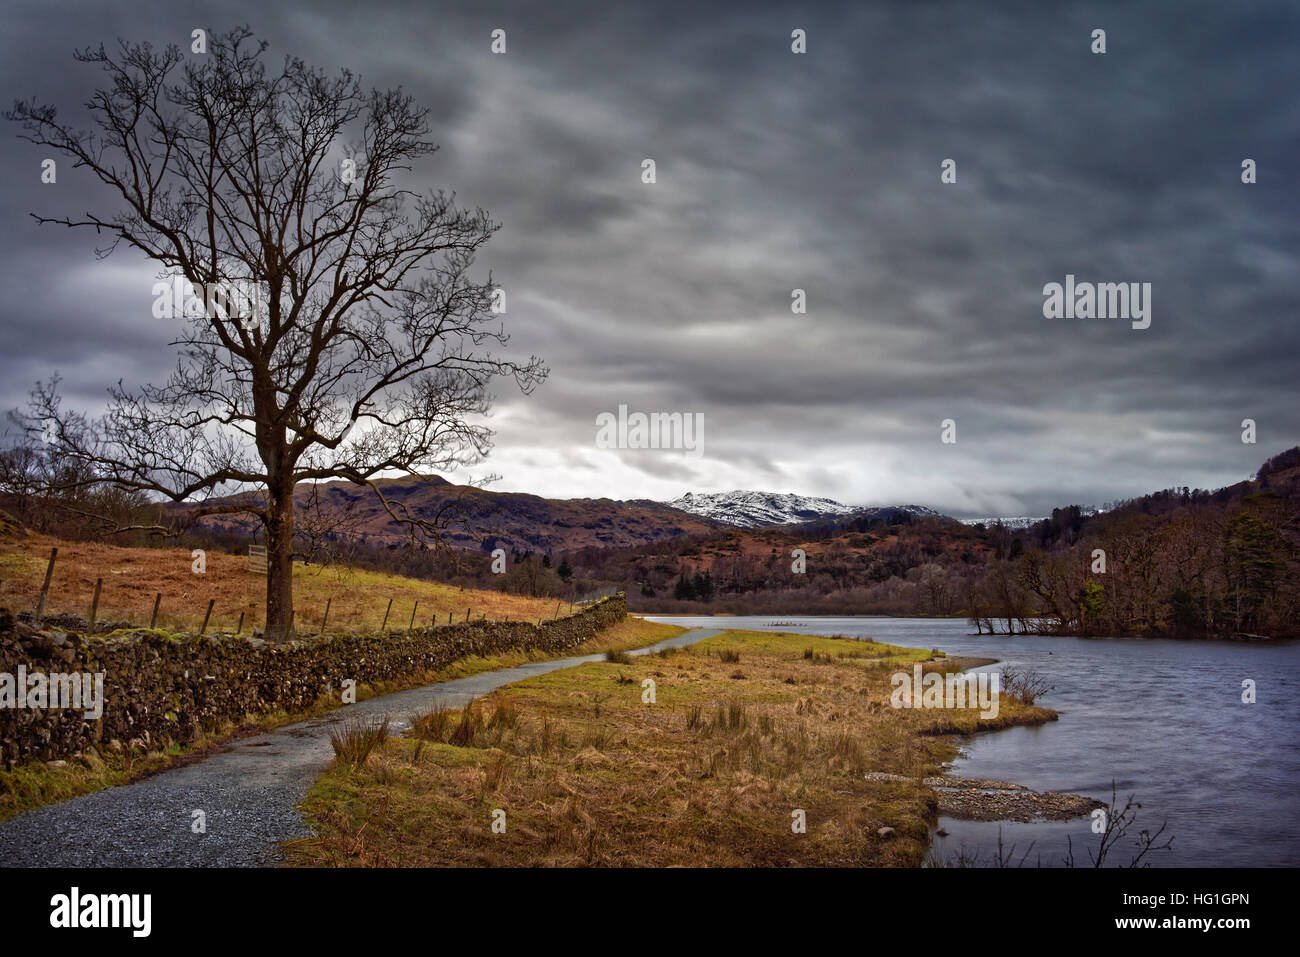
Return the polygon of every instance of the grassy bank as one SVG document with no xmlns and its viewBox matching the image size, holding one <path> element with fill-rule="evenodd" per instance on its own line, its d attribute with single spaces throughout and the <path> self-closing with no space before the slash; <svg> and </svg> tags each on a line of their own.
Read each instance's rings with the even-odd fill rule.
<svg viewBox="0 0 1300 957">
<path fill-rule="evenodd" d="M 493 865 L 498 866 L 833 866 L 920 865 L 926 851 L 929 825 L 936 817 L 937 797 L 919 779 L 937 772 L 956 750 L 947 734 L 1050 721 L 1055 713 L 1003 697 L 998 718 L 985 720 L 975 711 L 897 710 L 889 706 L 890 674 L 924 660 L 926 669 L 949 670 L 954 665 L 929 652 L 853 640 L 764 632 L 730 631 L 689 648 L 636 658 L 621 658 L 549 674 L 499 690 L 462 712 L 429 714 L 405 737 L 387 739 L 356 767 L 336 761 L 310 791 L 303 810 L 318 836 L 286 845 L 291 864 L 349 866 Z M 655 703 L 643 703 L 644 679 L 654 680 Z M 901 776 L 899 780 L 867 779 L 869 770 Z M 497 811 L 504 811 L 505 833 L 493 833 Z M 792 830 L 799 811 L 807 822 L 804 834 Z"/>
</svg>

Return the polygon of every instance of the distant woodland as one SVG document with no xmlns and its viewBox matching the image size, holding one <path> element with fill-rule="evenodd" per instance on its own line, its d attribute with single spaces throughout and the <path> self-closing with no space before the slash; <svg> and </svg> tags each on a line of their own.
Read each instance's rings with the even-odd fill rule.
<svg viewBox="0 0 1300 957">
<path fill-rule="evenodd" d="M 1215 491 L 1188 488 L 1168 489 L 1125 502 L 1092 517 L 1076 506 L 1056 509 L 1048 518 L 1027 529 L 969 526 L 944 518 L 916 518 L 904 511 L 871 520 L 852 520 L 796 530 L 729 531 L 624 549 L 582 549 L 569 558 L 579 575 L 622 584 L 634 609 L 679 613 L 965 615 L 979 632 L 1180 637 L 1300 637 L 1300 447 L 1270 458 L 1252 480 Z M 792 571 L 794 548 L 805 549 L 805 572 Z"/>
</svg>

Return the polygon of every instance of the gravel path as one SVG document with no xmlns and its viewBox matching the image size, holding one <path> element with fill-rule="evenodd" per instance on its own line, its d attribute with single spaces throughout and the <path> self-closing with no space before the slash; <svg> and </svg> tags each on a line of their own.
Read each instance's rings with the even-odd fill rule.
<svg viewBox="0 0 1300 957">
<path fill-rule="evenodd" d="M 280 861 L 278 842 L 311 835 L 296 808 L 333 756 L 328 733 L 336 722 L 362 715 L 389 715 L 395 731 L 409 727 L 409 716 L 441 704 L 455 709 L 496 688 L 544 673 L 605 659 L 598 654 L 532 663 L 373 698 L 267 734 L 240 740 L 203 760 L 129 784 L 37 809 L 0 823 L 0 867 L 201 867 L 276 866 Z M 648 654 L 669 646 L 684 646 L 721 633 L 721 629 L 700 628 L 629 653 Z M 192 832 L 193 811 L 204 811 L 207 833 Z"/>
</svg>

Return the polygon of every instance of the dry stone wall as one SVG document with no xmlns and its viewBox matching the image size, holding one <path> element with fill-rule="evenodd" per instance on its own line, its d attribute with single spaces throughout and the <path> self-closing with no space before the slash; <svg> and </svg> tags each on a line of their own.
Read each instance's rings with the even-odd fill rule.
<svg viewBox="0 0 1300 957">
<path fill-rule="evenodd" d="M 625 598 L 616 594 L 574 615 L 539 625 L 519 622 L 472 622 L 409 632 L 325 636 L 282 643 L 232 636 L 174 636 L 145 631 L 109 636 L 89 635 L 47 627 L 33 628 L 0 608 L 0 682 L 11 675 L 11 688 L 19 674 L 103 674 L 102 716 L 91 720 L 83 709 L 5 706 L 0 695 L 0 762 L 5 768 L 33 759 L 65 759 L 85 750 L 158 749 L 173 743 L 188 743 L 227 724 L 277 711 L 305 711 L 324 695 L 340 697 L 343 682 L 409 684 L 425 672 L 441 669 L 458 659 L 521 649 L 560 654 L 596 636 L 601 630 L 626 617 Z"/>
</svg>

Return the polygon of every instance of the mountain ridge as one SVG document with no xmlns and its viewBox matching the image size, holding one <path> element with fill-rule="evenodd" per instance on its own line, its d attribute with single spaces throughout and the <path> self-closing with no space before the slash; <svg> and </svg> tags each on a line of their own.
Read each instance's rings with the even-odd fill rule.
<svg viewBox="0 0 1300 957">
<path fill-rule="evenodd" d="M 663 504 L 673 508 L 736 528 L 765 528 L 789 525 L 797 525 L 889 513 L 905 512 L 918 517 L 941 517 L 942 513 L 927 506 L 914 505 L 870 506 L 847 505 L 828 498 L 787 493 L 765 492 L 750 490 L 733 490 L 728 492 L 708 493 L 688 492 Z"/>
</svg>

